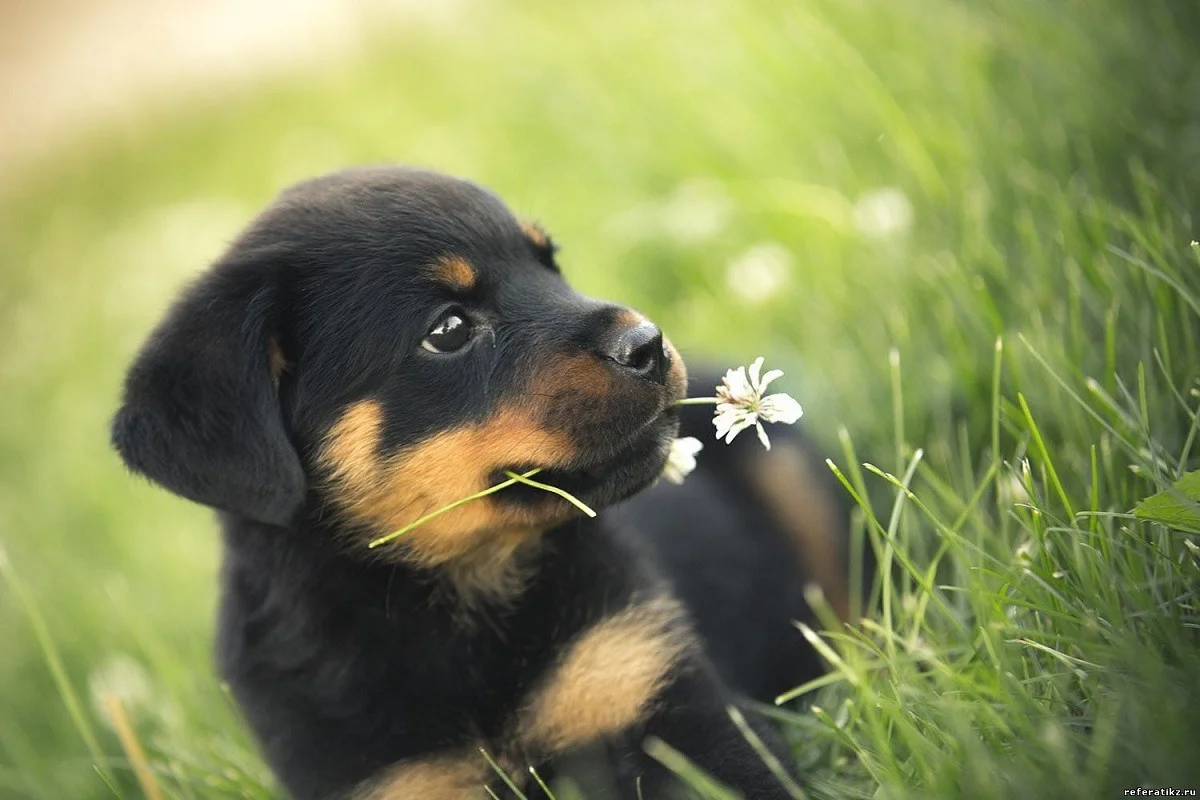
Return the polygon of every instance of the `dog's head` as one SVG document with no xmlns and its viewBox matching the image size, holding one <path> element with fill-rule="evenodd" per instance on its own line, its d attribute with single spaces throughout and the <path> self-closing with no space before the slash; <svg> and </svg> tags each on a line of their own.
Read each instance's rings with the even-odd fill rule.
<svg viewBox="0 0 1200 800">
<path fill-rule="evenodd" d="M 184 497 L 250 519 L 283 526 L 329 511 L 363 542 L 499 482 L 507 471 L 542 470 L 535 479 L 565 489 L 588 503 L 601 506 L 634 494 L 657 478 L 677 428 L 674 402 L 682 396 L 685 380 L 681 359 L 656 326 L 628 308 L 592 300 L 573 291 L 560 272 L 552 243 L 540 229 L 521 222 L 497 197 L 472 183 L 414 169 L 382 168 L 339 173 L 292 187 L 258 218 L 217 264 L 185 292 L 147 342 L 127 377 L 124 402 L 112 425 L 115 446 L 130 467 Z M 486 540 L 544 529 L 576 513 L 566 500 L 528 487 L 513 486 L 440 515 L 398 540 L 391 551 L 430 565 L 449 560 Z"/>
</svg>

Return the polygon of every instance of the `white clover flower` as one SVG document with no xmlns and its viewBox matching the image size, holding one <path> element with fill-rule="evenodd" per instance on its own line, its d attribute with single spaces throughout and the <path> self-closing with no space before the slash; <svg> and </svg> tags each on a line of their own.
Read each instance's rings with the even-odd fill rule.
<svg viewBox="0 0 1200 800">
<path fill-rule="evenodd" d="M 799 402 L 782 392 L 763 397 L 769 385 L 784 373 L 780 370 L 772 370 L 763 375 L 759 375 L 765 358 L 759 357 L 749 366 L 749 377 L 744 367 L 728 371 L 722 383 L 716 389 L 718 403 L 713 421 L 718 439 L 724 438 L 727 445 L 743 430 L 755 425 L 760 442 L 766 449 L 770 450 L 770 443 L 761 421 L 793 424 L 804 414 Z"/>
<path fill-rule="evenodd" d="M 694 437 L 683 437 L 673 441 L 661 476 L 670 482 L 677 484 L 682 484 L 684 480 L 696 467 L 696 456 L 703 447 L 702 443 Z"/>
</svg>

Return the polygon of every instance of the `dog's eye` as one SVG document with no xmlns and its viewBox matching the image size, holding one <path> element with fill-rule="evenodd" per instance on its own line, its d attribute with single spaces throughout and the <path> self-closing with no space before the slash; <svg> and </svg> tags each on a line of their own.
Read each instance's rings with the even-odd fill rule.
<svg viewBox="0 0 1200 800">
<path fill-rule="evenodd" d="M 426 336 L 422 343 L 422 348 L 435 353 L 447 353 L 459 350 L 470 340 L 473 330 L 472 324 L 459 312 L 450 312 L 441 318 Z"/>
</svg>

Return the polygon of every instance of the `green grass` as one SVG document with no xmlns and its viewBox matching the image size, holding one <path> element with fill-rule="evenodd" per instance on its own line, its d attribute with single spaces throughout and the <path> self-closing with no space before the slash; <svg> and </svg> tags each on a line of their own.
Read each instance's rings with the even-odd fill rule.
<svg viewBox="0 0 1200 800">
<path fill-rule="evenodd" d="M 77 142 L 0 205 L 0 535 L 6 567 L 0 589 L 0 797 L 137 798 L 140 789 L 100 704 L 106 690 L 120 696 L 167 795 L 191 799 L 277 796 L 210 664 L 218 537 L 207 513 L 129 478 L 107 448 L 106 427 L 125 363 L 170 298 L 284 183 L 350 163 L 396 161 L 434 166 L 481 180 L 555 233 L 569 275 L 584 292 L 630 303 L 653 316 L 686 352 L 743 363 L 764 352 L 806 409 L 805 424 L 829 444 L 835 468 L 862 501 L 856 536 L 883 564 L 872 615 L 859 631 L 833 630 L 817 640 L 837 668 L 811 690 L 811 712 L 782 711 L 812 798 L 1110 797 L 1138 784 L 1200 787 L 1200 625 L 1197 535 L 1134 518 L 1132 508 L 1200 464 L 1200 255 L 1192 209 L 1200 193 L 1198 8 L 1171 2 L 980 0 L 718 2 L 468 5 L 455 27 L 415 22 L 380 34 L 351 60 L 171 109 Z M 784 286 L 756 302 L 729 290 L 726 266 L 753 248 L 786 265 Z M 892 208 L 899 230 L 871 232 L 868 197 Z"/>
</svg>

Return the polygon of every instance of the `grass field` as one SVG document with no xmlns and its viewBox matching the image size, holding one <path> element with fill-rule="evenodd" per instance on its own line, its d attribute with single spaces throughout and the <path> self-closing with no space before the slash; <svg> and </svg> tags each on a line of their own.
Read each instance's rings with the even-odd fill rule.
<svg viewBox="0 0 1200 800">
<path fill-rule="evenodd" d="M 459 4 L 457 20 L 384 30 L 355 58 L 248 88 L 218 101 L 188 103 L 81 141 L 0 203 L 0 775 L 0 798 L 141 797 L 104 699 L 118 697 L 166 795 L 193 799 L 277 796 L 210 664 L 218 538 L 209 514 L 128 477 L 108 449 L 106 425 L 127 359 L 170 298 L 285 183 L 342 165 L 385 161 L 430 165 L 482 181 L 554 232 L 569 276 L 585 292 L 629 303 L 653 316 L 685 351 L 739 364 L 768 353 L 862 505 L 855 531 L 883 564 L 873 614 L 860 630 L 825 633 L 822 646 L 835 666 L 804 713 L 783 712 L 813 798 L 1100 798 L 1137 786 L 1200 787 L 1200 514 L 1181 494 L 1173 527 L 1135 518 L 1132 508 L 1200 466 L 1200 251 L 1189 243 L 1200 236 L 1200 5 L 1156 0 L 966 0 L 538 4 Z"/>
</svg>

